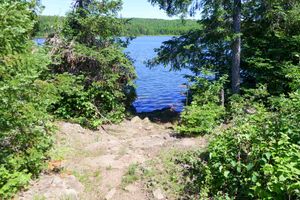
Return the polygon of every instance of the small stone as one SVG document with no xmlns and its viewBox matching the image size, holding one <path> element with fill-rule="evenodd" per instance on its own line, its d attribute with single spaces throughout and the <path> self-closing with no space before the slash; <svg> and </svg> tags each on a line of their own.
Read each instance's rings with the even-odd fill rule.
<svg viewBox="0 0 300 200">
<path fill-rule="evenodd" d="M 106 193 L 105 200 L 109 200 L 112 199 L 116 192 L 116 188 L 111 189 L 107 194 Z"/>
<path fill-rule="evenodd" d="M 140 119 L 141 118 L 137 116 L 131 119 L 132 124 L 133 123 L 137 123 L 143 121 Z"/>
<path fill-rule="evenodd" d="M 244 111 L 248 114 L 251 114 L 252 115 L 256 113 L 258 111 L 254 108 L 248 108 Z"/>
<path fill-rule="evenodd" d="M 166 135 L 162 137 L 164 138 L 162 139 L 166 140 L 170 139 L 170 136 L 168 135 Z"/>
<path fill-rule="evenodd" d="M 131 193 L 133 193 L 137 191 L 138 190 L 137 186 L 131 184 L 131 185 L 126 186 L 125 189 L 127 191 Z"/>
<path fill-rule="evenodd" d="M 143 122 L 147 123 L 151 123 L 151 122 L 148 117 L 147 117 L 143 119 Z"/>
<path fill-rule="evenodd" d="M 165 126 L 165 128 L 169 129 L 173 129 L 174 127 L 175 126 L 171 123 L 167 123 L 163 126 Z"/>
<path fill-rule="evenodd" d="M 158 200 L 163 200 L 164 199 L 164 195 L 161 189 L 156 189 L 153 193 L 154 198 Z"/>
</svg>

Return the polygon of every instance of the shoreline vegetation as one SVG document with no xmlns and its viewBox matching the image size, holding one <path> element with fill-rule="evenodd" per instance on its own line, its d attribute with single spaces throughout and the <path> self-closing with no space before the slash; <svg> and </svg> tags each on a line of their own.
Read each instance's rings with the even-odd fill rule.
<svg viewBox="0 0 300 200">
<path fill-rule="evenodd" d="M 128 36 L 178 36 L 189 31 L 193 29 L 199 29 L 200 25 L 196 20 L 187 19 L 183 20 L 179 19 L 168 20 L 162 19 L 138 18 L 125 18 L 121 20 L 126 21 L 125 25 L 121 34 L 121 36 L 127 37 Z M 35 36 L 37 38 L 43 38 L 52 33 L 55 33 L 60 26 L 61 26 L 62 22 L 65 17 L 59 16 L 39 16 L 38 21 L 38 31 Z"/>
<path fill-rule="evenodd" d="M 128 28 L 125 20 L 117 18 L 122 6 L 122 0 L 74 0 L 72 10 L 63 18 L 39 17 L 40 1 L 0 0 L 0 117 L 0 200 L 15 199 L 16 194 L 20 194 L 20 199 L 101 199 L 112 200 L 116 199 L 129 200 L 159 199 L 214 200 L 300 199 L 300 0 L 244 1 L 218 1 L 204 0 L 201 6 L 198 0 L 147 0 L 153 5 L 157 5 L 170 16 L 201 13 L 199 24 L 192 25 L 188 22 L 185 28 L 171 27 L 180 21 L 171 21 L 136 19 L 131 22 L 136 25 Z M 123 50 L 129 42 L 115 39 L 127 32 L 131 34 L 181 34 L 163 43 L 156 51 L 158 56 L 147 62 L 148 66 L 169 65 L 172 70 L 188 69 L 194 74 L 187 76 L 193 84 L 189 86 L 188 104 L 180 114 L 168 108 L 132 117 L 129 112 L 136 97 L 135 85 L 136 73 L 131 59 Z M 32 37 L 40 34 L 48 36 L 46 46 L 35 46 Z"/>
</svg>

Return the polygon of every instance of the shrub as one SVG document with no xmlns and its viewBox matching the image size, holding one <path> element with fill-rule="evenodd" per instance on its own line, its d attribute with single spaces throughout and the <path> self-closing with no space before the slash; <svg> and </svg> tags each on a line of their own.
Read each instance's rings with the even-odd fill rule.
<svg viewBox="0 0 300 200">
<path fill-rule="evenodd" d="M 218 194 L 219 198 L 244 199 L 296 199 L 300 198 L 300 171 L 299 118 L 300 109 L 299 102 L 300 95 L 299 91 L 292 94 L 288 97 L 282 96 L 278 98 L 271 98 L 270 103 L 273 110 L 269 110 L 261 103 L 254 102 L 248 99 L 236 97 L 231 102 L 234 109 L 230 127 L 221 134 L 216 135 L 215 139 L 210 143 L 207 153 L 198 153 L 194 156 L 189 155 L 178 161 L 186 166 L 188 166 L 185 171 L 188 180 L 186 190 L 193 193 L 201 199 L 216 198 L 215 195 Z"/>
<path fill-rule="evenodd" d="M 130 106 L 135 97 L 134 86 L 133 81 L 136 76 L 134 68 L 129 58 L 123 53 L 122 48 L 123 43 L 117 39 L 123 28 L 123 21 L 117 18 L 117 12 L 121 7 L 120 1 L 108 1 L 102 2 L 100 7 L 99 1 L 94 0 L 87 2 L 83 2 L 83 5 L 76 4 L 73 9 L 64 20 L 64 24 L 62 28 L 61 34 L 58 33 L 49 38 L 47 43 L 52 59 L 52 63 L 50 67 L 52 73 L 51 77 L 58 87 L 60 99 L 50 108 L 58 117 L 74 121 L 79 122 L 83 125 L 93 128 L 97 127 L 99 124 L 107 122 L 119 122 L 124 118 L 126 109 Z"/>
<path fill-rule="evenodd" d="M 47 113 L 47 108 L 51 103 L 55 101 L 55 92 L 52 85 L 44 81 L 39 80 L 40 75 L 45 69 L 50 60 L 45 56 L 45 52 L 33 46 L 29 36 L 34 26 L 31 9 L 34 4 L 23 1 L 9 1 L 3 0 L 0 5 L 0 39 L 1 43 L 0 52 L 0 199 L 6 199 L 12 197 L 16 191 L 27 184 L 32 177 L 36 177 L 41 170 L 46 157 L 45 153 L 51 145 L 51 130 L 50 117 Z"/>
<path fill-rule="evenodd" d="M 185 107 L 184 111 L 181 115 L 181 120 L 179 126 L 175 128 L 179 133 L 186 134 L 204 134 L 211 133 L 214 128 L 219 124 L 225 112 L 225 108 L 222 105 L 220 97 L 220 93 L 221 93 L 227 77 L 221 77 L 218 81 L 212 82 L 204 78 L 197 78 L 195 84 L 191 87 L 191 91 L 193 94 L 193 99 L 191 105 Z"/>
<path fill-rule="evenodd" d="M 224 109 L 222 106 L 212 103 L 205 104 L 200 106 L 196 104 L 193 101 L 192 105 L 186 107 L 184 111 L 181 115 L 181 119 L 180 126 L 177 127 L 176 130 L 183 134 L 202 134 L 211 133 L 214 128 L 219 124 L 219 121 L 221 117 L 224 113 Z"/>
<path fill-rule="evenodd" d="M 61 119 L 65 119 L 77 123 L 79 123 L 85 126 L 93 128 L 98 126 L 100 122 L 97 117 L 97 109 L 93 103 L 92 104 L 91 99 L 89 96 L 89 92 L 85 90 L 83 82 L 84 82 L 84 76 L 76 76 L 66 73 L 62 74 L 55 75 L 51 81 L 55 86 L 58 99 L 47 109 L 51 112 L 57 117 Z"/>
</svg>

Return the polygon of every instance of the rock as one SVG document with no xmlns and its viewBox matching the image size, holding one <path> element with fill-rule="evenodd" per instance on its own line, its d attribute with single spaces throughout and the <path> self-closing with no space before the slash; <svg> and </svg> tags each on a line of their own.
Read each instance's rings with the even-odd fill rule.
<svg viewBox="0 0 300 200">
<path fill-rule="evenodd" d="M 165 128 L 169 129 L 173 129 L 174 127 L 174 125 L 173 124 L 169 122 L 169 123 L 164 124 Z"/>
<path fill-rule="evenodd" d="M 138 189 L 138 187 L 132 184 L 127 186 L 126 185 L 125 190 L 131 193 L 133 193 L 137 191 Z"/>
<path fill-rule="evenodd" d="M 172 140 L 171 136 L 168 134 L 167 134 L 163 136 L 163 139 L 166 140 Z"/>
<path fill-rule="evenodd" d="M 153 193 L 154 198 L 158 200 L 161 200 L 165 199 L 164 195 L 161 189 L 156 189 Z"/>
<path fill-rule="evenodd" d="M 141 117 L 136 116 L 130 120 L 132 121 L 130 122 L 135 123 L 139 123 L 143 121 L 139 118 Z"/>
<path fill-rule="evenodd" d="M 148 117 L 147 117 L 143 119 L 143 122 L 146 123 L 151 123 L 151 122 Z"/>
<path fill-rule="evenodd" d="M 30 189 L 30 190 L 22 192 L 18 200 L 23 200 L 34 199 L 34 195 L 38 195 L 50 200 L 61 199 L 65 197 L 69 199 L 75 200 L 79 199 L 79 195 L 84 191 L 84 186 L 77 180 L 75 176 L 71 175 L 64 175 L 66 176 L 58 175 L 43 175 L 36 183 L 35 181 Z"/>
<path fill-rule="evenodd" d="M 66 190 L 65 191 L 65 195 L 64 196 L 69 199 L 75 200 L 79 199 L 78 196 L 78 194 L 76 190 L 72 189 L 68 189 Z"/>
<path fill-rule="evenodd" d="M 153 129 L 155 127 L 151 126 L 148 126 L 144 128 L 145 130 L 149 131 Z"/>
<path fill-rule="evenodd" d="M 248 114 L 252 115 L 256 113 L 258 111 L 254 108 L 249 107 L 245 109 L 245 112 Z"/>
<path fill-rule="evenodd" d="M 107 194 L 106 193 L 105 200 L 109 200 L 112 199 L 116 192 L 117 191 L 116 188 L 111 189 Z"/>
</svg>

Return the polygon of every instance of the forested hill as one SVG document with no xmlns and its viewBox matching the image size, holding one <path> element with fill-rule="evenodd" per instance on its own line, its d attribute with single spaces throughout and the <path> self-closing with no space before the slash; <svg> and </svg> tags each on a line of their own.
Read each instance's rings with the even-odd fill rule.
<svg viewBox="0 0 300 200">
<path fill-rule="evenodd" d="M 128 36 L 151 35 L 180 35 L 187 31 L 192 29 L 199 28 L 200 25 L 194 20 L 185 20 L 183 21 L 179 19 L 175 20 L 152 19 L 138 18 L 133 18 L 131 19 L 123 19 L 129 22 L 125 27 L 124 36 Z M 51 33 L 55 32 L 56 28 L 63 19 L 63 17 L 51 16 L 40 16 L 39 21 L 39 32 L 37 33 L 37 37 L 43 37 Z"/>
<path fill-rule="evenodd" d="M 126 35 L 132 35 L 130 34 L 137 35 L 180 35 L 191 29 L 199 28 L 199 24 L 194 20 L 187 20 L 183 21 L 179 19 L 177 20 L 150 19 L 136 18 L 135 18 L 131 20 L 130 20 L 128 25 L 127 26 L 127 30 Z"/>
</svg>

